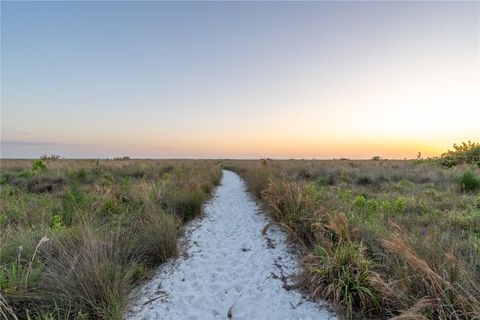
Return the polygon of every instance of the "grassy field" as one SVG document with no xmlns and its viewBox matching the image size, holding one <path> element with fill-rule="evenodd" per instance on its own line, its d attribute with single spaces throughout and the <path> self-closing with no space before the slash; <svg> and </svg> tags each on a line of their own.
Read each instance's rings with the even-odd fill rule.
<svg viewBox="0 0 480 320">
<path fill-rule="evenodd" d="M 440 159 L 399 161 L 389 160 L 353 161 L 349 160 L 221 161 L 223 168 L 237 171 L 245 180 L 249 188 L 275 220 L 288 231 L 292 240 L 300 244 L 304 272 L 302 279 L 303 289 L 315 298 L 332 301 L 344 318 L 447 319 L 480 319 L 480 184 L 479 147 L 464 145 Z M 0 318 L 17 319 L 121 319 L 133 288 L 149 275 L 155 266 L 176 254 L 176 239 L 183 223 L 199 214 L 202 206 L 221 177 L 220 161 L 94 160 L 60 160 L 47 158 L 43 160 L 1 160 L 0 257 Z"/>
<path fill-rule="evenodd" d="M 292 239 L 302 244 L 304 272 L 303 285 L 313 297 L 326 299 L 339 306 L 341 314 L 347 318 L 445 319 L 480 319 L 480 193 L 480 167 L 474 164 L 459 164 L 442 166 L 438 160 L 423 161 L 355 161 L 345 160 L 323 161 L 229 161 L 225 166 L 238 172 L 246 181 L 250 189 L 277 221 L 289 231 Z"/>
<path fill-rule="evenodd" d="M 15 319 L 121 319 L 126 307 L 129 293 L 135 285 L 148 276 L 152 268 L 177 253 L 176 238 L 182 223 L 199 214 L 202 206 L 221 177 L 220 167 L 212 161 L 86 160 L 1 160 L 0 260 L 0 318 Z"/>
</svg>

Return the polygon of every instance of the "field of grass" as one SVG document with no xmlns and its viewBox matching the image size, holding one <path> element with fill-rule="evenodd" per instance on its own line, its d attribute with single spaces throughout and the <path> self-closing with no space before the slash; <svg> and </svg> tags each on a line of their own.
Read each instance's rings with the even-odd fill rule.
<svg viewBox="0 0 480 320">
<path fill-rule="evenodd" d="M 53 159 L 49 160 L 1 160 L 0 257 L 0 318 L 15 319 L 121 319 L 127 305 L 128 297 L 133 287 L 148 276 L 155 266 L 176 254 L 176 239 L 182 223 L 199 214 L 202 205 L 220 179 L 221 171 L 216 162 L 210 161 L 97 160 L 66 160 Z"/>
<path fill-rule="evenodd" d="M 322 161 L 234 161 L 224 162 L 225 166 L 239 173 L 246 181 L 251 191 L 278 222 L 289 231 L 291 238 L 303 246 L 304 288 L 314 297 L 326 299 L 339 306 L 341 315 L 348 318 L 443 319 L 480 319 L 480 174 L 480 167 L 475 164 L 460 164 L 448 167 L 439 165 L 439 161 L 356 161 L 344 160 Z"/>
<path fill-rule="evenodd" d="M 447 163 L 441 159 L 400 161 L 388 160 L 364 161 L 342 160 L 261 160 L 194 161 L 190 160 L 63 160 L 46 157 L 42 160 L 2 160 L 0 183 L 0 318 L 13 319 L 122 319 L 132 288 L 149 276 L 155 266 L 177 253 L 176 239 L 182 224 L 200 213 L 201 207 L 220 180 L 222 167 L 238 172 L 245 180 L 250 190 L 272 216 L 300 246 L 304 270 L 302 280 L 304 290 L 314 298 L 332 301 L 344 318 L 445 319 L 480 319 L 480 185 L 479 146 L 464 145 L 461 151 L 448 153 Z"/>
</svg>

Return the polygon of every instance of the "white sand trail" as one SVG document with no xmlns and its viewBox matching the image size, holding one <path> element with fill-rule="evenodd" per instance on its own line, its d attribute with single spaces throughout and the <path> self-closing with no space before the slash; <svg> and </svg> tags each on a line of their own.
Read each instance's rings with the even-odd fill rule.
<svg viewBox="0 0 480 320">
<path fill-rule="evenodd" d="M 188 223 L 185 236 L 186 248 L 184 254 L 179 258 L 171 260 L 160 267 L 156 276 L 138 291 L 126 319 L 229 319 L 312 319 L 331 319 L 335 318 L 327 310 L 317 303 L 307 300 L 297 291 L 284 289 L 285 279 L 288 284 L 292 284 L 291 278 L 299 271 L 296 257 L 289 251 L 285 233 L 273 225 L 263 236 L 262 231 L 269 221 L 260 211 L 259 207 L 246 190 L 246 186 L 238 175 L 230 171 L 223 171 L 223 178 L 213 197 L 204 207 L 205 216 Z"/>
</svg>

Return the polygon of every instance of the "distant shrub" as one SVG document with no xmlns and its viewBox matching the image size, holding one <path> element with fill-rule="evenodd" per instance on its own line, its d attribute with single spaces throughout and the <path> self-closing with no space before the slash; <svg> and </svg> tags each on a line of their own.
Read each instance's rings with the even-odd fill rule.
<svg viewBox="0 0 480 320">
<path fill-rule="evenodd" d="M 45 164 L 42 160 L 35 160 L 32 164 L 32 171 L 36 172 L 39 171 L 43 171 L 47 169 L 47 168 Z"/>
<path fill-rule="evenodd" d="M 128 156 L 123 156 L 121 157 L 114 157 L 113 160 L 118 160 L 116 161 L 121 160 L 128 160 L 132 159 Z"/>
<path fill-rule="evenodd" d="M 40 156 L 40 159 L 43 160 L 57 160 L 61 159 L 61 156 L 56 154 L 46 155 L 48 154 L 44 154 Z"/>
<path fill-rule="evenodd" d="M 472 191 L 472 192 L 476 191 L 480 189 L 480 177 L 478 177 L 471 171 L 467 171 L 462 174 L 462 175 L 458 177 L 457 181 L 463 191 Z"/>
<path fill-rule="evenodd" d="M 381 157 L 377 155 L 378 156 L 373 156 L 371 160 L 378 161 L 380 161 L 382 158 Z"/>
<path fill-rule="evenodd" d="M 467 141 L 469 142 L 463 142 L 460 145 L 454 144 L 453 147 L 454 150 L 449 150 L 445 153 L 441 155 L 439 159 L 439 163 L 444 166 L 450 167 L 465 163 L 471 164 L 475 164 L 480 166 L 480 144 L 475 142 Z"/>
</svg>

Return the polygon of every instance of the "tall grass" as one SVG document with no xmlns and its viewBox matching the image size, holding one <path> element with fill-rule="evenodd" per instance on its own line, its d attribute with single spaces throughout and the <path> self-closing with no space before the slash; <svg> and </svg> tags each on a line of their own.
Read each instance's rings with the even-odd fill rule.
<svg viewBox="0 0 480 320">
<path fill-rule="evenodd" d="M 219 181 L 221 174 L 220 168 L 213 161 L 140 161 L 124 159 L 115 161 L 45 159 L 41 161 L 2 160 L 1 166 L 0 254 L 0 315 L 10 319 L 121 319 L 128 304 L 128 298 L 132 288 L 145 278 L 154 267 L 177 253 L 176 239 L 182 223 L 200 213 L 202 204 Z"/>
<path fill-rule="evenodd" d="M 231 161 L 224 163 L 242 175 L 251 190 L 269 210 L 273 218 L 289 230 L 293 240 L 303 244 L 304 278 L 312 297 L 326 299 L 338 305 L 342 316 L 349 319 L 366 318 L 423 319 L 480 319 L 480 193 L 466 186 L 480 174 L 478 166 L 465 164 L 449 167 L 426 161 L 349 161 L 290 161 L 261 162 L 249 161 Z M 470 172 L 466 178 L 464 172 Z"/>
</svg>

